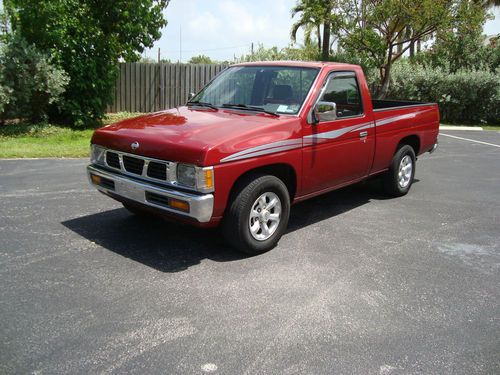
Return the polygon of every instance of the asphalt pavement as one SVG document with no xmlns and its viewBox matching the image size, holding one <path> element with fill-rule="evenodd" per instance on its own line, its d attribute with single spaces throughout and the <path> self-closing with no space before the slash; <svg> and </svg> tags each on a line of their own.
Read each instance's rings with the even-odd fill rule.
<svg viewBox="0 0 500 375">
<path fill-rule="evenodd" d="M 441 136 L 437 152 L 419 157 L 415 182 L 408 196 L 386 200 L 374 182 L 344 189 L 293 206 L 289 229 L 277 248 L 263 255 L 249 258 L 228 248 L 217 230 L 203 230 L 131 215 L 117 203 L 89 187 L 85 174 L 86 160 L 0 160 L 0 373 L 67 374 L 111 373 L 216 374 L 500 374 L 500 146 L 500 132 L 445 131 L 456 138 Z"/>
</svg>

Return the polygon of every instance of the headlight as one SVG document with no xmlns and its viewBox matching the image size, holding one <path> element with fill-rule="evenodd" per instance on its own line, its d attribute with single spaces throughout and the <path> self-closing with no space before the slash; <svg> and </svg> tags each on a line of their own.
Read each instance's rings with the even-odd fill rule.
<svg viewBox="0 0 500 375">
<path fill-rule="evenodd" d="M 105 150 L 104 148 L 94 144 L 92 144 L 91 147 L 91 153 L 90 157 L 92 165 L 93 164 L 104 165 L 105 163 Z"/>
<path fill-rule="evenodd" d="M 178 184 L 194 188 L 196 187 L 196 174 L 195 167 L 193 166 L 183 164 L 179 164 L 177 167 L 177 180 Z"/>
<path fill-rule="evenodd" d="M 180 185 L 195 189 L 201 192 L 210 192 L 214 191 L 214 178 L 213 167 L 200 167 L 191 165 L 183 164 L 177 164 L 177 183 Z"/>
</svg>

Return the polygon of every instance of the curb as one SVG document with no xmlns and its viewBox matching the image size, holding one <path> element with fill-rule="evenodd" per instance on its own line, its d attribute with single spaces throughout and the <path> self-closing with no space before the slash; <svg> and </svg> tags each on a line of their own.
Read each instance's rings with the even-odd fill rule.
<svg viewBox="0 0 500 375">
<path fill-rule="evenodd" d="M 455 130 L 474 131 L 483 131 L 483 128 L 478 126 L 458 126 L 444 125 L 440 125 L 439 128 L 441 130 Z"/>
</svg>

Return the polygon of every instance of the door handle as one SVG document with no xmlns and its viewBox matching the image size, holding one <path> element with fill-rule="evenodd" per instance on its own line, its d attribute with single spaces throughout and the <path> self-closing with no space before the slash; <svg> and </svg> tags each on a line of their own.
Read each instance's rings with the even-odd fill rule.
<svg viewBox="0 0 500 375">
<path fill-rule="evenodd" d="M 359 137 L 362 138 L 367 137 L 368 135 L 368 131 L 363 131 L 359 133 Z"/>
</svg>

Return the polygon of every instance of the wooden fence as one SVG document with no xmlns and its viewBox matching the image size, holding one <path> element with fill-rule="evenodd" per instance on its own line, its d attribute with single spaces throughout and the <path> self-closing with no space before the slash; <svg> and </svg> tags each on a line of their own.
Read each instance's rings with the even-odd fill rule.
<svg viewBox="0 0 500 375">
<path fill-rule="evenodd" d="M 141 63 L 121 63 L 119 74 L 113 94 L 114 100 L 112 105 L 108 107 L 108 112 L 118 112 L 122 111 L 135 112 L 151 112 L 171 108 L 185 104 L 191 92 L 196 93 L 221 71 L 227 67 L 226 65 L 193 64 Z"/>
</svg>

